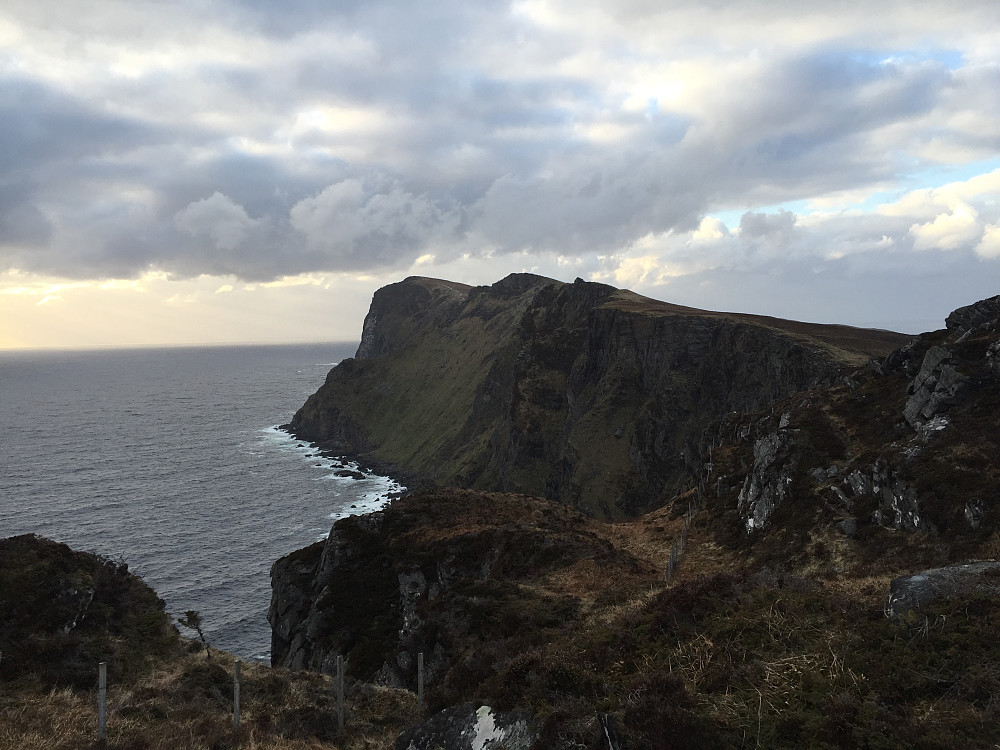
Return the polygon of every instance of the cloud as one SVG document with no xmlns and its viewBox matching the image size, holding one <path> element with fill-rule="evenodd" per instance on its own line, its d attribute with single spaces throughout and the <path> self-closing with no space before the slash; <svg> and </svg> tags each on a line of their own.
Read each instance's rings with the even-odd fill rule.
<svg viewBox="0 0 1000 750">
<path fill-rule="evenodd" d="M 397 183 L 365 183 L 358 179 L 347 179 L 329 186 L 316 196 L 304 199 L 290 209 L 291 226 L 306 237 L 307 246 L 333 259 L 338 267 L 376 267 L 398 263 L 400 258 L 414 259 L 437 238 L 446 240 L 459 224 L 459 216 L 438 206 L 427 196 L 410 193 Z"/>
<path fill-rule="evenodd" d="M 957 202 L 950 206 L 948 213 L 940 213 L 932 221 L 910 226 L 910 233 L 914 238 L 914 249 L 920 250 L 937 249 L 951 250 L 973 244 L 983 236 L 983 228 L 979 221 L 978 213 L 968 204 Z"/>
<path fill-rule="evenodd" d="M 976 246 L 974 251 L 981 257 L 991 259 L 1000 258 L 1000 226 L 993 224 L 988 224 L 983 228 L 982 237 Z"/>
<path fill-rule="evenodd" d="M 316 0 L 179 3 L 93 1 L 84 15 L 60 12 L 53 0 L 9 0 L 0 13 L 0 268 L 72 278 L 140 278 L 153 271 L 188 280 L 204 274 L 255 283 L 322 274 L 453 269 L 478 277 L 507 269 L 542 268 L 675 291 L 685 278 L 696 286 L 745 274 L 790 279 L 781 263 L 815 280 L 940 273 L 996 279 L 1000 137 L 1000 56 L 994 43 L 1000 8 L 995 2 L 839 3 L 836 10 L 780 1 L 761 14 L 759 1 L 693 2 L 527 0 L 483 3 L 323 2 Z M 981 162 L 981 177 L 923 182 L 935 170 L 971 170 Z"/>
<path fill-rule="evenodd" d="M 239 246 L 255 228 L 256 222 L 250 218 L 244 209 L 229 198 L 216 191 L 208 198 L 193 202 L 175 214 L 174 223 L 178 228 L 194 236 L 207 237 L 220 249 L 231 250 Z"/>
</svg>

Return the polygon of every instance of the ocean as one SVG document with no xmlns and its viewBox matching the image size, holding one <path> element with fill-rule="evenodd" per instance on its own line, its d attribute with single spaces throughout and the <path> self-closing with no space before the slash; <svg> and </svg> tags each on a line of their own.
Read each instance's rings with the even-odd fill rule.
<svg viewBox="0 0 1000 750">
<path fill-rule="evenodd" d="M 270 599 L 269 570 L 273 560 L 325 537 L 336 518 L 378 509 L 403 488 L 386 477 L 367 475 L 362 479 L 336 476 L 345 466 L 278 430 L 322 383 L 333 364 L 354 354 L 357 344 L 246 346 L 89 351 L 0 351 L 0 538 L 29 532 L 125 562 L 155 589 L 175 618 L 190 609 L 200 613 L 208 644 L 251 660 L 268 661 L 271 636 L 266 614 Z"/>
</svg>

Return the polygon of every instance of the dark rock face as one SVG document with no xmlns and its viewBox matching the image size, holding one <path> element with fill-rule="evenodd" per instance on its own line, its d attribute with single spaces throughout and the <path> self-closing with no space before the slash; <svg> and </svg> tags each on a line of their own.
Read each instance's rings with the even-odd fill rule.
<svg viewBox="0 0 1000 750">
<path fill-rule="evenodd" d="M 917 429 L 938 418 L 948 407 L 958 403 L 967 387 L 969 380 L 956 369 L 952 352 L 942 346 L 933 346 L 927 351 L 920 369 L 908 389 L 910 396 L 903 411 L 904 418 L 910 426 Z"/>
<path fill-rule="evenodd" d="M 427 688 L 448 690 L 464 683 L 470 673 L 488 673 L 496 665 L 467 656 L 468 643 L 488 642 L 512 656 L 523 644 L 547 637 L 545 633 L 571 626 L 580 603 L 573 598 L 523 587 L 529 581 L 586 560 L 602 566 L 612 575 L 616 569 L 634 570 L 636 561 L 587 530 L 594 521 L 566 506 L 523 496 L 452 490 L 425 493 L 395 500 L 387 510 L 337 521 L 328 539 L 278 560 L 272 568 L 272 664 L 333 673 L 338 653 L 346 658 L 348 674 L 363 680 L 412 689 L 416 686 L 417 654 L 423 653 Z"/>
<path fill-rule="evenodd" d="M 730 412 L 753 412 L 795 392 L 836 383 L 848 364 L 862 364 L 873 354 L 883 356 L 906 339 L 895 334 L 701 311 L 668 305 L 600 284 L 577 281 L 570 285 L 528 274 L 515 274 L 492 286 L 471 288 L 430 279 L 410 279 L 379 290 L 374 297 L 357 356 L 331 371 L 324 386 L 298 411 L 289 427 L 295 435 L 341 453 L 377 457 L 435 484 L 527 493 L 570 504 L 598 517 L 632 516 L 657 505 L 684 486 L 697 459 L 697 444 L 704 426 Z"/>
<path fill-rule="evenodd" d="M 958 599 L 976 595 L 987 595 L 993 597 L 1000 595 L 1000 561 L 985 561 L 926 570 L 916 574 L 897 578 L 891 581 L 887 613 L 892 616 L 903 614 L 910 610 L 916 610 L 938 601 Z"/>
<path fill-rule="evenodd" d="M 852 495 L 855 500 L 867 496 L 874 497 L 878 503 L 878 507 L 872 515 L 872 520 L 881 525 L 899 530 L 909 531 L 926 530 L 927 526 L 921 518 L 917 497 L 912 487 L 900 476 L 898 471 L 890 468 L 883 459 L 878 459 L 869 470 L 856 469 L 848 475 L 842 484 Z"/>
<path fill-rule="evenodd" d="M 961 333 L 983 325 L 995 324 L 1000 317 L 1000 295 L 998 295 L 955 310 L 948 315 L 945 322 L 948 329 L 957 331 Z"/>
<path fill-rule="evenodd" d="M 72 549 L 65 545 L 32 535 L 23 535 L 0 540 L 0 651 L 3 655 L 3 672 L 7 679 L 32 673 L 44 684 L 92 687 L 97 660 L 108 661 L 111 670 L 142 670 L 179 643 L 178 634 L 164 610 L 164 602 L 122 563 Z"/>
<path fill-rule="evenodd" d="M 798 459 L 794 446 L 794 432 L 780 428 L 756 440 L 753 450 L 754 458 L 753 470 L 747 475 L 738 498 L 739 509 L 748 532 L 766 527 L 776 507 L 786 499 Z"/>
<path fill-rule="evenodd" d="M 518 713 L 496 713 L 488 706 L 475 707 L 472 702 L 442 710 L 419 725 L 402 732 L 395 745 L 396 750 L 519 750 L 530 750 L 539 738 L 537 722 L 533 717 Z"/>
<path fill-rule="evenodd" d="M 717 436 L 709 441 L 716 452 L 713 460 L 703 439 L 701 450 L 703 483 L 712 470 L 727 476 L 714 477 L 717 496 L 736 510 L 745 534 L 755 534 L 769 527 L 777 509 L 797 503 L 800 518 L 817 513 L 842 535 L 856 539 L 869 524 L 902 532 L 952 533 L 987 532 L 995 522 L 995 503 L 985 500 L 996 497 L 998 477 L 993 458 L 999 448 L 994 415 L 1000 407 L 1000 329 L 996 316 L 1000 296 L 957 310 L 949 319 L 949 329 L 921 335 L 886 357 L 854 372 L 833 387 L 783 399 L 774 408 L 756 415 L 731 415 L 706 432 Z M 724 480 L 730 488 L 724 496 L 721 487 Z"/>
<path fill-rule="evenodd" d="M 332 674 L 336 672 L 336 654 L 318 654 L 318 659 L 313 659 L 307 629 L 300 627 L 308 622 L 313 606 L 313 586 L 322 553 L 323 543 L 318 543 L 283 558 L 272 566 L 271 574 L 272 598 L 268 613 L 268 619 L 272 627 L 272 654 L 281 654 L 283 658 L 281 663 L 292 668 L 308 668 Z"/>
</svg>

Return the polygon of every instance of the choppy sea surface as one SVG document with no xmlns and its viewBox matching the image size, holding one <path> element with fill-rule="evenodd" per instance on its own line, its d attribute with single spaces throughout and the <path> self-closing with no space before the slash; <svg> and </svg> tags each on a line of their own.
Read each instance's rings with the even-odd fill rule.
<svg viewBox="0 0 1000 750">
<path fill-rule="evenodd" d="M 354 353 L 356 343 L 93 351 L 0 352 L 0 538 L 30 532 L 126 562 L 166 601 L 168 611 L 176 617 L 191 609 L 199 611 L 209 644 L 249 659 L 267 660 L 271 633 L 265 616 L 270 599 L 269 568 L 275 559 L 325 537 L 336 518 L 382 508 L 388 496 L 403 489 L 389 478 L 368 475 L 363 479 L 335 476 L 344 467 L 278 430 L 323 382 L 332 365 Z"/>
</svg>

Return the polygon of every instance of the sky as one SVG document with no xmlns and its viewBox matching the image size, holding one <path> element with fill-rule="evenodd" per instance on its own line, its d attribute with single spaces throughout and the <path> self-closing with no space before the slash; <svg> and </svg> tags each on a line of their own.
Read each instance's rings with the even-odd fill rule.
<svg viewBox="0 0 1000 750">
<path fill-rule="evenodd" d="M 0 6 L 0 348 L 87 347 L 357 340 L 374 290 L 414 274 L 487 285 L 515 271 L 604 282 L 670 302 L 705 308 L 918 332 L 940 328 L 949 310 L 1000 293 L 1000 8 L 996 0 L 801 3 L 782 0 L 524 0 L 407 0 L 128 0 L 5 0 Z"/>
</svg>

